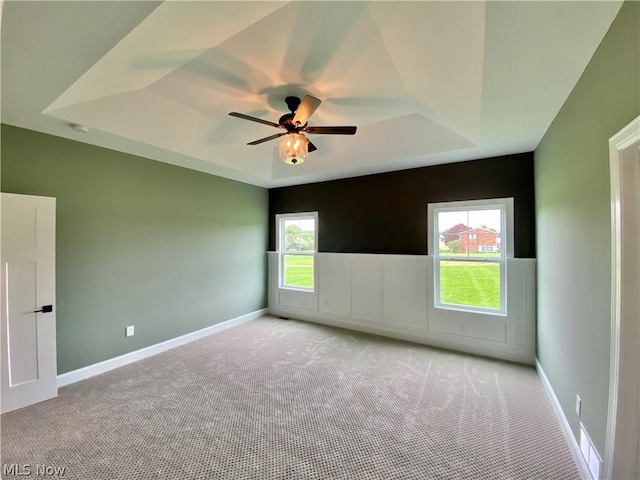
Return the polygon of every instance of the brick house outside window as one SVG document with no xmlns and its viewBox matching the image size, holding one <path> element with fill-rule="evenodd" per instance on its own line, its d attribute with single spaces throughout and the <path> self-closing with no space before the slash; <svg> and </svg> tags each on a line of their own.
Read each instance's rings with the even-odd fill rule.
<svg viewBox="0 0 640 480">
<path fill-rule="evenodd" d="M 479 253 L 500 252 L 500 234 L 494 231 L 482 228 L 473 228 L 459 233 L 460 239 L 460 253 Z"/>
</svg>

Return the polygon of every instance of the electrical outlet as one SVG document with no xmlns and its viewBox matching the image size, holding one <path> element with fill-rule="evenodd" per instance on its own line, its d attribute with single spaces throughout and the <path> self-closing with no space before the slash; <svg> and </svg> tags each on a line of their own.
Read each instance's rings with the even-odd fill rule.
<svg viewBox="0 0 640 480">
<path fill-rule="evenodd" d="M 134 326 L 127 326 L 126 329 L 125 336 L 127 337 L 134 336 Z"/>
<path fill-rule="evenodd" d="M 581 417 L 581 413 L 582 401 L 581 397 L 578 395 L 576 395 L 576 402 L 575 406 L 576 414 L 579 418 Z"/>
</svg>

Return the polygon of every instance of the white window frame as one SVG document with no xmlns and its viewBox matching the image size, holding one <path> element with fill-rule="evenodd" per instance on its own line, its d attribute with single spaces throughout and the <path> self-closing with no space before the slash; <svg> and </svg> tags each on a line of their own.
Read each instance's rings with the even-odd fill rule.
<svg viewBox="0 0 640 480">
<path fill-rule="evenodd" d="M 428 228 L 431 228 L 431 234 L 427 236 L 428 240 L 428 254 L 434 258 L 434 307 L 439 309 L 454 310 L 474 313 L 507 316 L 507 289 L 506 260 L 514 257 L 514 198 L 496 198 L 492 199 L 434 203 L 428 204 Z M 490 210 L 499 208 L 502 212 L 501 241 L 500 258 L 465 257 L 453 255 L 441 255 L 439 251 L 439 238 L 438 213 L 447 211 L 474 210 Z M 500 308 L 496 309 L 459 305 L 445 304 L 440 302 L 440 263 L 444 260 L 496 263 L 500 264 Z"/>
<path fill-rule="evenodd" d="M 282 289 L 309 292 L 314 292 L 317 284 L 317 275 L 315 261 L 315 256 L 318 250 L 318 212 L 303 212 L 299 213 L 275 214 L 276 228 L 276 250 L 278 253 L 278 288 Z M 315 229 L 313 252 L 296 252 L 295 255 L 308 255 L 313 257 L 314 277 L 314 288 L 290 286 L 284 284 L 284 267 L 285 255 L 289 253 L 284 250 L 283 242 L 285 234 L 285 220 L 310 220 L 311 218 L 314 221 Z"/>
</svg>

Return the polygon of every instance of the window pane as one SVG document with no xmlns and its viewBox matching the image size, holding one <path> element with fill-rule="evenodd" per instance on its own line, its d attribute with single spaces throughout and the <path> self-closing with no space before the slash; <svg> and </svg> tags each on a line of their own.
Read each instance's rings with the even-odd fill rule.
<svg viewBox="0 0 640 480">
<path fill-rule="evenodd" d="M 448 261 L 442 260 L 440 264 L 440 303 L 445 304 L 496 309 L 500 309 L 500 271 L 501 265 L 497 263 L 458 261 Z"/>
<path fill-rule="evenodd" d="M 285 227 L 284 234 L 284 252 L 314 252 L 315 244 L 315 223 L 313 219 L 297 219 L 295 220 L 285 220 L 284 227 Z"/>
<path fill-rule="evenodd" d="M 284 255 L 284 286 L 294 287 L 313 288 L 314 286 L 314 257 L 311 255 Z"/>
<path fill-rule="evenodd" d="M 472 210 L 446 211 L 438 212 L 439 244 L 439 255 L 491 258 L 500 258 L 502 254 L 502 237 L 501 233 L 502 213 L 501 209 L 476 209 Z"/>
</svg>

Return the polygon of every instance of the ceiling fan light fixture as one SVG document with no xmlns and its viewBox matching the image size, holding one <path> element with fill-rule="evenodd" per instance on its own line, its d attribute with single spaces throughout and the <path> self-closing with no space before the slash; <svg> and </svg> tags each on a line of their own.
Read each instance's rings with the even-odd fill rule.
<svg viewBox="0 0 640 480">
<path fill-rule="evenodd" d="M 306 95 L 302 101 L 296 97 L 287 97 L 285 100 L 292 113 L 283 115 L 277 124 L 257 117 L 231 111 L 228 115 L 245 120 L 268 125 L 286 131 L 246 143 L 253 146 L 279 138 L 279 149 L 280 157 L 285 163 L 293 165 L 304 163 L 309 152 L 315 152 L 318 148 L 299 132 L 313 134 L 346 135 L 354 135 L 357 130 L 357 126 L 334 126 L 308 127 L 307 123 L 310 117 L 320 105 L 321 101 L 317 98 Z"/>
<path fill-rule="evenodd" d="M 308 155 L 308 146 L 309 140 L 304 135 L 297 133 L 291 133 L 283 136 L 280 140 L 279 144 L 280 158 L 286 163 L 292 165 L 296 165 L 304 163 Z"/>
</svg>

